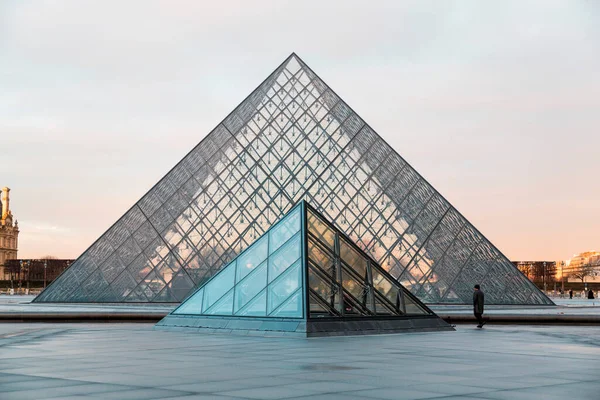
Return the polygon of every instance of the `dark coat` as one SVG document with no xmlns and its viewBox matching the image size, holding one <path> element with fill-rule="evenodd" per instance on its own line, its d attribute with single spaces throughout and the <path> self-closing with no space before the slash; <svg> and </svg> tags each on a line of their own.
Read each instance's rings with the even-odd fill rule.
<svg viewBox="0 0 600 400">
<path fill-rule="evenodd" d="M 592 290 L 589 290 L 588 295 L 588 299 L 594 299 L 594 294 Z"/>
<path fill-rule="evenodd" d="M 474 313 L 479 313 L 483 314 L 484 310 L 484 293 L 480 290 L 475 290 L 473 295 L 473 299 Z"/>
</svg>

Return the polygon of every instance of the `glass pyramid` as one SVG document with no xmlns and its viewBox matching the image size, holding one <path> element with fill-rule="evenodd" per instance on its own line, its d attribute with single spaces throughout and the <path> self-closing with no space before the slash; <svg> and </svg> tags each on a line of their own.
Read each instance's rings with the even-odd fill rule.
<svg viewBox="0 0 600 400">
<path fill-rule="evenodd" d="M 473 283 L 481 283 L 488 302 L 494 304 L 554 304 L 454 208 L 342 100 L 296 55 L 292 54 L 230 114 L 42 293 L 33 301 L 38 302 L 179 302 L 244 250 L 301 199 L 307 200 L 374 259 L 402 285 L 425 303 L 471 303 Z"/>
<path fill-rule="evenodd" d="M 449 326 L 393 279 L 389 274 L 307 203 L 302 201 L 269 230 L 207 282 L 157 325 L 163 327 L 191 328 L 198 330 L 226 330 L 288 332 L 304 336 L 315 336 L 341 334 L 364 334 L 437 329 L 452 330 Z"/>
</svg>

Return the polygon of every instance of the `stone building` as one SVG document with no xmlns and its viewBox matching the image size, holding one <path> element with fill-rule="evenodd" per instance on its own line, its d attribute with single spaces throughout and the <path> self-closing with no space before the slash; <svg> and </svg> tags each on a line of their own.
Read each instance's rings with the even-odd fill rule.
<svg viewBox="0 0 600 400">
<path fill-rule="evenodd" d="M 592 250 L 573 255 L 571 259 L 565 261 L 565 274 L 568 278 L 568 282 L 582 282 L 582 277 L 581 272 L 586 269 L 587 276 L 584 276 L 584 281 L 589 282 L 600 283 L 600 252 Z"/>
<path fill-rule="evenodd" d="M 10 199 L 9 194 L 10 190 L 7 186 L 2 189 L 0 200 L 2 213 L 0 220 L 0 279 L 5 276 L 4 265 L 7 260 L 15 259 L 17 258 L 18 244 L 18 233 L 19 235 L 18 222 L 13 217 L 10 207 Z"/>
</svg>

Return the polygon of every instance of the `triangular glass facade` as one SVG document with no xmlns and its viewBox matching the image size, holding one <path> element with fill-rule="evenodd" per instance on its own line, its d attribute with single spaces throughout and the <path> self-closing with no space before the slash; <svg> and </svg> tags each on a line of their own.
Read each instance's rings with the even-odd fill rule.
<svg viewBox="0 0 600 400">
<path fill-rule="evenodd" d="M 432 314 L 426 307 L 405 289 L 382 268 L 333 225 L 328 222 L 311 207 L 307 206 L 306 240 L 307 244 L 308 301 L 310 318 L 329 317 L 425 315 Z"/>
<path fill-rule="evenodd" d="M 247 98 L 156 185 L 86 251 L 34 301 L 43 302 L 179 302 L 242 252 L 301 199 L 306 199 L 373 258 L 400 283 L 423 301 L 434 303 L 471 303 L 473 283 L 482 283 L 489 304 L 553 304 L 524 275 L 386 143 L 303 62 L 293 53 Z"/>
<path fill-rule="evenodd" d="M 302 211 L 301 207 L 296 207 L 293 211 L 225 267 L 177 308 L 172 314 L 267 317 L 269 316 L 299 318 L 304 317 L 303 287 L 303 241 L 301 225 Z"/>
<path fill-rule="evenodd" d="M 200 329 L 217 328 L 228 330 L 281 331 L 317 335 L 371 333 L 413 330 L 420 328 L 449 330 L 448 326 L 414 296 L 400 285 L 380 266 L 303 200 L 279 222 L 195 292 L 157 326 Z M 295 324 L 271 324 L 275 321 L 295 320 Z M 405 324 L 417 319 L 421 324 Z M 392 322 L 397 318 L 401 324 Z"/>
</svg>

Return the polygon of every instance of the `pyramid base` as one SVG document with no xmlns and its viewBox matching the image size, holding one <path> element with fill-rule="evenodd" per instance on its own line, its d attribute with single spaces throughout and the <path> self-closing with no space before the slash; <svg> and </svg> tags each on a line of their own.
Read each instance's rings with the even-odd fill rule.
<svg viewBox="0 0 600 400">
<path fill-rule="evenodd" d="M 358 336 L 363 335 L 423 332 L 440 331 L 455 331 L 452 327 L 437 316 L 426 316 L 399 318 L 384 318 L 354 319 L 324 318 L 315 320 L 266 318 L 220 317 L 173 315 L 168 315 L 156 325 L 154 329 L 165 330 L 184 331 L 213 334 L 228 334 L 248 336 L 286 337 Z"/>
</svg>

